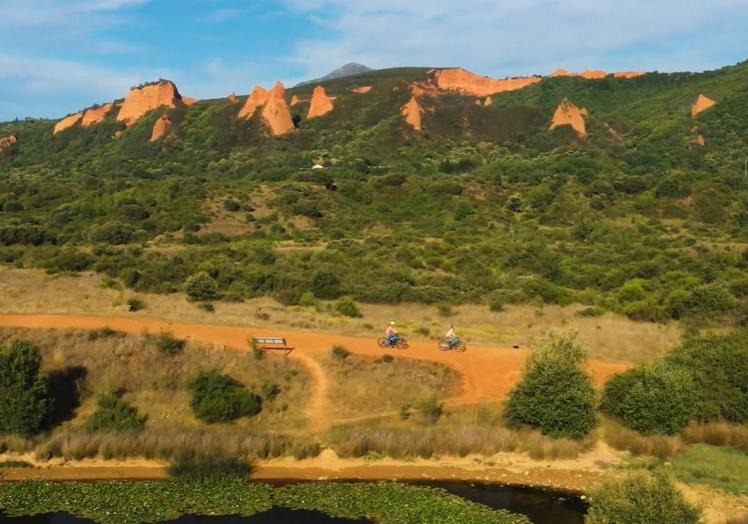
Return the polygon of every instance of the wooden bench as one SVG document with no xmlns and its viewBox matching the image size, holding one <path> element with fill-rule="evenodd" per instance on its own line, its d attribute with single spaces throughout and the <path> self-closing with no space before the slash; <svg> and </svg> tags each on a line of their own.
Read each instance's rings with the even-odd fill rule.
<svg viewBox="0 0 748 524">
<path fill-rule="evenodd" d="M 287 357 L 293 350 L 295 348 L 288 345 L 285 338 L 275 337 L 251 337 L 251 343 L 252 347 L 262 350 L 271 350 L 284 351 Z"/>
</svg>

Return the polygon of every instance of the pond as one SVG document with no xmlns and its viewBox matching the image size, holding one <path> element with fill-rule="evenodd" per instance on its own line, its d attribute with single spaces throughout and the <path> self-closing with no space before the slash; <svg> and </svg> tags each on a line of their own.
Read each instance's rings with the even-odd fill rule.
<svg viewBox="0 0 748 524">
<path fill-rule="evenodd" d="M 499 486 L 491 484 L 460 482 L 413 482 L 409 484 L 440 488 L 464 499 L 479 503 L 494 509 L 503 509 L 528 516 L 534 524 L 583 524 L 587 505 L 579 498 L 561 493 L 532 488 Z M 364 523 L 368 521 L 334 518 L 319 512 L 292 510 L 281 508 L 274 508 L 269 511 L 249 517 L 235 516 L 219 517 L 185 516 L 169 522 L 169 524 L 331 524 Z M 6 517 L 0 514 L 0 524 L 92 524 L 90 520 L 77 518 L 63 513 L 51 514 L 27 517 Z M 291 482 L 278 482 L 273 485 L 287 485 Z"/>
</svg>

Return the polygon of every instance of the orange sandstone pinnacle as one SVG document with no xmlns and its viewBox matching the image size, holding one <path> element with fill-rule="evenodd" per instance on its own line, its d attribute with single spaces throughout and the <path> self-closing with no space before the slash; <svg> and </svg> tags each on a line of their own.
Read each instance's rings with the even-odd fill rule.
<svg viewBox="0 0 748 524">
<path fill-rule="evenodd" d="M 173 82 L 169 81 L 161 81 L 161 82 L 139 88 L 133 88 L 130 92 L 122 105 L 117 118 L 117 122 L 123 122 L 129 126 L 135 123 L 146 114 L 151 111 L 162 107 L 175 108 L 177 103 L 182 101 L 182 98 Z"/>
<path fill-rule="evenodd" d="M 422 125 L 421 116 L 422 110 L 415 96 L 413 96 L 401 109 L 401 113 L 405 118 L 406 122 L 410 125 L 417 131 L 422 131 Z"/>
<path fill-rule="evenodd" d="M 54 127 L 53 134 L 57 134 L 70 128 L 77 124 L 83 117 L 83 113 L 80 112 L 64 118 L 57 123 Z"/>
<path fill-rule="evenodd" d="M 285 88 L 281 82 L 277 82 L 275 86 L 270 92 L 268 98 L 262 111 L 263 118 L 270 128 L 271 132 L 274 136 L 280 136 L 294 130 L 295 128 L 290 110 L 285 100 Z"/>
<path fill-rule="evenodd" d="M 568 125 L 582 138 L 587 138 L 585 119 L 589 116 L 588 111 L 584 108 L 579 108 L 572 103 L 565 97 L 556 109 L 554 113 L 552 121 L 549 130 L 553 130 L 561 126 Z"/>
<path fill-rule="evenodd" d="M 331 98 L 327 96 L 325 88 L 321 86 L 315 86 L 312 97 L 309 111 L 307 115 L 307 119 L 310 119 L 322 116 L 333 110 L 333 103 Z"/>
<path fill-rule="evenodd" d="M 164 137 L 172 126 L 172 121 L 168 115 L 162 115 L 155 123 L 152 130 L 152 134 L 150 140 L 152 143 L 157 141 Z"/>
<path fill-rule="evenodd" d="M 694 117 L 702 112 L 707 110 L 716 105 L 717 103 L 716 101 L 709 98 L 702 94 L 699 94 L 697 98 L 693 104 L 691 108 L 691 116 Z"/>
</svg>

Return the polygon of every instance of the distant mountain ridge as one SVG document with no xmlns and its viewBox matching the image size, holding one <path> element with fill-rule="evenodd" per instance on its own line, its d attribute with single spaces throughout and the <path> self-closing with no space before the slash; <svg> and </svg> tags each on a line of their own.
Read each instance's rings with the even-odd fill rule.
<svg viewBox="0 0 748 524">
<path fill-rule="evenodd" d="M 365 65 L 353 62 L 346 64 L 326 75 L 319 78 L 299 83 L 293 87 L 299 87 L 328 80 L 332 80 L 352 76 L 370 71 L 373 69 Z"/>
</svg>

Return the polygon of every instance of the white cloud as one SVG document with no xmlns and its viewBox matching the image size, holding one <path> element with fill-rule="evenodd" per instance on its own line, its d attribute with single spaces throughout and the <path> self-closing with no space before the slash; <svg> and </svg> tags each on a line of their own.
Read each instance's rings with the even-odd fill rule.
<svg viewBox="0 0 748 524">
<path fill-rule="evenodd" d="M 722 56 L 748 50 L 748 35 L 738 22 L 748 17 L 747 0 L 659 0 L 534 0 L 512 1 L 480 0 L 432 0 L 421 2 L 394 0 L 371 0 L 364 2 L 345 0 L 282 0 L 289 10 L 303 13 L 318 28 L 320 36 L 300 42 L 290 60 L 308 66 L 311 76 L 322 74 L 343 62 L 358 61 L 374 67 L 414 65 L 433 66 L 461 65 L 485 74 L 500 76 L 519 74 L 547 73 L 556 68 L 579 69 L 589 68 L 678 70 L 720 66 L 725 62 L 714 62 L 720 48 L 732 35 L 733 49 L 723 49 Z"/>
</svg>

